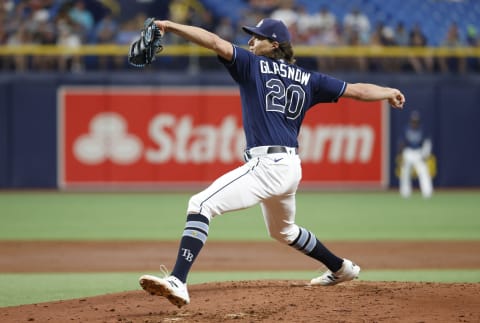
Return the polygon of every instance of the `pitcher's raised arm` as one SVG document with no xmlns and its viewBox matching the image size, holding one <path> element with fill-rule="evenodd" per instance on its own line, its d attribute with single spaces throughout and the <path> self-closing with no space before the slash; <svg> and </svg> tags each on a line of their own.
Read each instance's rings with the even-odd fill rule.
<svg viewBox="0 0 480 323">
<path fill-rule="evenodd" d="M 211 50 L 218 54 L 221 57 L 229 61 L 232 59 L 233 53 L 233 45 L 229 42 L 223 39 L 217 35 L 204 29 L 199 27 L 181 24 L 166 20 L 156 20 L 155 23 L 163 33 L 170 32 L 175 34 L 198 45 Z"/>
</svg>

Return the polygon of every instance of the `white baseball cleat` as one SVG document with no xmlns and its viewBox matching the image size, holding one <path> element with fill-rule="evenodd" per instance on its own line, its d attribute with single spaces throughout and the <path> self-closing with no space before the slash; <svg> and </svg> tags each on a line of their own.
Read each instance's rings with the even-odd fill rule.
<svg viewBox="0 0 480 323">
<path fill-rule="evenodd" d="M 181 307 L 190 303 L 190 300 L 186 284 L 185 284 L 176 277 L 174 276 L 169 276 L 164 278 L 160 278 L 155 276 L 149 275 L 144 275 L 139 278 L 139 282 L 141 286 L 144 290 L 152 295 L 162 296 L 167 298 L 171 303 L 181 308 Z"/>
<path fill-rule="evenodd" d="M 354 279 L 358 278 L 361 268 L 357 265 L 348 259 L 344 259 L 342 266 L 337 272 L 333 273 L 329 270 L 328 270 L 319 277 L 312 279 L 310 283 L 312 285 L 332 286 L 346 281 L 350 281 Z"/>
</svg>

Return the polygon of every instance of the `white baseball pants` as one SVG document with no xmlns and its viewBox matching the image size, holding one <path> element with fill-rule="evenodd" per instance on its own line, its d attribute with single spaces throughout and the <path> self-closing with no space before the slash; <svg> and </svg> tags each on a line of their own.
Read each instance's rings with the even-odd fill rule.
<svg viewBox="0 0 480 323">
<path fill-rule="evenodd" d="M 300 157 L 293 152 L 266 154 L 254 157 L 243 165 L 223 175 L 217 179 L 206 189 L 190 198 L 187 211 L 190 214 L 199 213 L 205 216 L 210 220 L 217 215 L 232 211 L 248 208 L 260 203 L 266 226 L 271 237 L 285 243 L 291 243 L 299 234 L 299 228 L 295 223 L 296 202 L 295 196 L 302 174 Z"/>
<path fill-rule="evenodd" d="M 402 153 L 402 164 L 400 176 L 400 193 L 402 197 L 407 197 L 411 196 L 412 192 L 412 180 L 411 176 L 412 168 L 414 168 L 418 176 L 419 181 L 420 189 L 422 193 L 423 197 L 428 198 L 432 196 L 433 192 L 433 188 L 432 181 L 426 162 L 424 158 L 424 153 L 421 148 L 417 149 L 405 148 Z"/>
</svg>

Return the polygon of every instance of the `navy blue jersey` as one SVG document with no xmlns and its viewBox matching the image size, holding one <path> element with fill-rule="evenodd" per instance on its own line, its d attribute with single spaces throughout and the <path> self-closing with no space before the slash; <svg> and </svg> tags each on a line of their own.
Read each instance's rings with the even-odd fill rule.
<svg viewBox="0 0 480 323">
<path fill-rule="evenodd" d="M 404 129 L 403 136 L 403 141 L 406 147 L 412 148 L 414 149 L 418 149 L 422 147 L 424 140 L 426 140 L 425 132 L 423 130 L 420 126 L 416 127 L 411 127 L 413 126 L 409 125 Z"/>
<path fill-rule="evenodd" d="M 232 61 L 220 60 L 226 67 L 233 78 L 239 84 L 242 106 L 243 125 L 246 137 L 247 149 L 258 146 L 264 146 L 277 145 L 293 147 L 298 147 L 297 137 L 306 112 L 317 103 L 326 102 L 336 102 L 345 90 L 346 82 L 317 72 L 309 71 L 295 65 L 289 64 L 282 61 L 256 55 L 242 48 L 234 46 L 234 52 Z"/>
</svg>

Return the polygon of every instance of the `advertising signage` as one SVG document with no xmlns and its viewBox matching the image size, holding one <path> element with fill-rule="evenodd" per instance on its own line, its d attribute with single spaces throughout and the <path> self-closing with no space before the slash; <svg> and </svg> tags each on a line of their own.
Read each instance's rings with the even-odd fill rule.
<svg viewBox="0 0 480 323">
<path fill-rule="evenodd" d="M 234 88 L 163 88 L 109 87 L 100 86 L 96 87 L 61 87 L 58 92 L 58 179 L 60 188 L 132 188 L 139 187 L 166 188 L 187 188 L 205 186 L 219 176 L 242 163 L 245 141 L 242 125 L 239 92 Z M 303 176 L 301 187 L 385 187 L 387 178 L 386 167 L 388 163 L 388 109 L 382 102 L 360 102 L 348 99 L 340 99 L 338 103 L 321 104 L 311 109 L 307 114 L 299 138 L 299 152 L 302 158 Z"/>
</svg>

